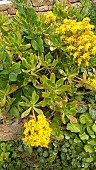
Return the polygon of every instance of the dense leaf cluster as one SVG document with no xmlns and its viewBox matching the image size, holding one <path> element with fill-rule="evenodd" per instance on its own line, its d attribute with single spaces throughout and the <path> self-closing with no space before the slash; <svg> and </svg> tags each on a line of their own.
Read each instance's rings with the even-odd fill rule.
<svg viewBox="0 0 96 170">
<path fill-rule="evenodd" d="M 3 142 L 0 143 L 0 169 L 3 170 L 11 170 L 9 169 L 16 170 L 21 170 L 25 169 L 30 170 L 45 170 L 43 169 L 52 170 L 63 170 L 61 169 L 68 170 L 86 170 L 95 170 L 96 166 L 96 159 L 95 154 L 91 153 L 87 153 L 83 150 L 82 145 L 74 145 L 74 136 L 71 136 L 69 133 L 70 139 L 64 139 L 64 141 L 59 141 L 53 140 L 48 149 L 44 149 L 40 147 L 39 147 L 36 149 L 35 147 L 31 148 L 26 147 L 21 141 L 17 141 Z"/>
<path fill-rule="evenodd" d="M 27 4 L 26 0 L 14 0 L 18 10 L 16 14 L 11 20 L 0 15 L 0 111 L 1 117 L 7 118 L 8 116 L 12 118 L 16 117 L 20 120 L 26 117 L 24 121 L 29 119 L 29 114 L 34 119 L 36 119 L 38 114 L 44 114 L 49 122 L 52 129 L 52 136 L 51 140 L 55 139 L 54 143 L 49 145 L 49 149 L 37 148 L 38 149 L 33 148 L 31 156 L 27 155 L 21 159 L 19 153 L 25 152 L 24 150 L 25 146 L 19 143 L 20 147 L 15 146 L 9 142 L 7 147 L 7 143 L 1 143 L 1 167 L 7 169 L 7 161 L 11 162 L 10 163 L 8 168 L 11 169 L 15 167 L 20 169 L 26 168 L 26 161 L 31 159 L 31 160 L 28 166 L 32 169 L 37 167 L 37 169 L 63 169 L 68 170 L 76 169 L 80 170 L 89 169 L 95 170 L 96 166 L 95 153 L 96 155 L 96 80 L 96 49 L 94 46 L 94 53 L 91 53 L 87 63 L 90 65 L 84 65 L 83 59 L 79 66 L 77 60 L 73 57 L 73 53 L 69 50 L 63 38 L 62 44 L 59 37 L 62 35 L 56 33 L 57 28 L 63 25 L 64 20 L 68 21 L 72 21 L 74 20 L 81 23 L 84 18 L 88 16 L 92 19 L 92 15 L 95 15 L 95 12 L 91 13 L 87 13 L 91 10 L 91 2 L 84 0 L 81 1 L 81 6 L 77 9 L 71 6 L 66 6 L 66 1 L 60 3 L 56 3 L 53 10 L 50 14 L 43 15 L 39 17 L 34 10 L 31 4 Z M 78 29 L 74 25 L 73 38 L 77 36 Z M 66 37 L 63 31 L 65 37 L 70 38 L 71 32 L 67 30 Z M 91 30 L 92 35 L 95 37 L 95 25 L 93 30 Z M 86 26 L 86 22 L 90 22 L 88 18 L 84 20 L 85 28 Z M 80 42 L 80 51 L 82 54 L 82 45 Z M 91 50 L 89 45 L 85 40 L 88 49 Z M 14 160 L 15 157 L 17 160 L 17 164 Z M 49 19 L 51 14 L 53 18 Z M 90 25 L 88 23 L 90 33 Z M 16 150 L 20 152 L 16 154 Z M 85 49 L 83 47 L 83 54 Z M 89 79 L 91 81 L 87 83 Z M 22 159 L 24 163 L 22 165 Z M 29 151 L 31 152 L 32 147 Z M 86 29 L 84 31 L 86 34 Z M 92 21 L 93 25 L 94 21 Z M 85 60 L 84 56 L 82 56 Z"/>
</svg>

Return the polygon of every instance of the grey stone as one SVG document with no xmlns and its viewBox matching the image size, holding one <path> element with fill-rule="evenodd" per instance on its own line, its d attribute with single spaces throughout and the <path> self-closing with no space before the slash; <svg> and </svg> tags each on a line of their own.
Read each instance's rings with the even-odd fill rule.
<svg viewBox="0 0 96 170">
<path fill-rule="evenodd" d="M 48 6 L 42 6 L 37 8 L 39 9 L 38 10 L 39 12 L 48 11 Z"/>
<path fill-rule="evenodd" d="M 17 9 L 13 8 L 9 8 L 8 10 L 8 14 L 11 14 L 12 15 L 16 14 Z"/>
<path fill-rule="evenodd" d="M 0 11 L 4 11 L 8 9 L 8 4 L 0 4 Z"/>
<path fill-rule="evenodd" d="M 38 0 L 40 1 L 36 0 L 32 0 L 33 7 L 34 6 L 39 6 L 37 7 L 44 6 L 45 6 L 53 4 L 53 0 Z"/>
<path fill-rule="evenodd" d="M 53 5 L 49 6 L 51 5 L 48 6 L 48 11 L 52 10 L 53 9 Z"/>
<path fill-rule="evenodd" d="M 0 14 L 4 15 L 8 15 L 8 11 L 7 10 L 5 11 L 0 11 Z"/>
</svg>

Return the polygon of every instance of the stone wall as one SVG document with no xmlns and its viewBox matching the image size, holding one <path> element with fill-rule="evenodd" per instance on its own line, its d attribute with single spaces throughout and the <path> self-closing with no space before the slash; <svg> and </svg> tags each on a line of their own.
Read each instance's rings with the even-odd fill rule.
<svg viewBox="0 0 96 170">
<path fill-rule="evenodd" d="M 5 124 L 1 124 L 0 127 L 0 142 L 3 141 L 7 141 L 16 139 L 20 138 L 19 139 L 21 138 L 21 135 L 22 127 L 20 126 L 21 125 L 16 122 L 11 125 L 9 124 L 10 125 Z"/>
<path fill-rule="evenodd" d="M 31 2 L 33 6 L 36 11 L 37 13 L 38 11 L 38 14 L 46 13 L 48 11 L 52 10 L 55 2 L 59 0 L 28 0 L 28 2 Z M 4 15 L 8 15 L 9 19 L 13 14 L 14 16 L 16 12 L 16 8 L 14 4 L 10 1 L 4 2 L 6 1 L 0 1 L 0 13 Z M 76 5 L 78 5 L 79 1 L 80 0 L 71 0 L 72 3 Z M 62 1 L 64 0 L 60 0 L 58 1 Z"/>
<path fill-rule="evenodd" d="M 4 1 L 0 1 L 0 14 L 4 15 L 8 15 L 9 17 L 15 14 L 16 12 L 16 8 L 14 4 L 10 1 L 6 2 Z"/>
</svg>

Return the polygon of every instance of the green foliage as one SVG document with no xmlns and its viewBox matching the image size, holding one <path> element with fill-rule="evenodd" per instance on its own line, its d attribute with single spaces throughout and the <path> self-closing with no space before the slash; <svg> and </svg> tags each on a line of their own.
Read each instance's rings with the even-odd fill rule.
<svg viewBox="0 0 96 170">
<path fill-rule="evenodd" d="M 89 7 L 91 6 L 91 1 L 81 0 L 80 1 L 81 5 L 79 7 L 75 8 L 74 6 L 70 5 L 66 7 L 66 1 L 60 2 L 56 2 L 55 6 L 53 11 L 55 11 L 53 12 L 57 15 L 57 19 L 60 21 L 65 18 L 69 18 L 74 19 L 76 18 L 77 20 L 81 20 L 85 17 L 86 17 L 89 11 Z M 93 13 L 93 17 L 94 17 L 95 13 L 94 11 Z"/>
<path fill-rule="evenodd" d="M 80 125 L 77 123 L 68 123 L 67 126 L 67 130 L 70 130 L 72 132 L 76 132 L 74 133 L 80 132 Z"/>
<path fill-rule="evenodd" d="M 26 0 L 14 0 L 17 6 L 18 10 L 17 14 L 10 20 L 6 17 L 0 16 L 0 111 L 2 115 L 6 112 L 6 116 L 13 117 L 29 118 L 30 113 L 35 117 L 39 114 L 43 114 L 47 117 L 51 127 L 53 130 L 51 140 L 55 139 L 55 141 L 49 145 L 49 149 L 39 148 L 36 149 L 28 148 L 20 143 L 16 142 L 18 146 L 20 144 L 19 148 L 9 142 L 8 149 L 6 143 L 1 143 L 1 162 L 2 170 L 7 167 L 9 160 L 9 169 L 14 169 L 14 165 L 18 169 L 24 169 L 26 166 L 27 159 L 31 159 L 30 164 L 35 169 L 58 169 L 73 170 L 77 169 L 88 170 L 90 169 L 95 170 L 96 166 L 95 154 L 96 150 L 96 89 L 91 87 L 85 82 L 89 79 L 96 79 L 96 54 L 92 54 L 89 61 L 89 65 L 87 66 L 82 62 L 80 66 L 74 58 L 68 49 L 64 39 L 61 43 L 60 38 L 60 34 L 56 34 L 56 29 L 60 27 L 65 19 L 76 19 L 76 21 L 80 21 L 89 15 L 92 20 L 92 16 L 89 12 L 91 8 L 91 2 L 81 1 L 81 6 L 76 9 L 71 6 L 66 6 L 66 2 L 56 3 L 53 10 L 53 16 L 57 16 L 55 21 L 46 22 L 46 14 L 38 17 L 31 4 L 27 4 Z M 24 151 L 27 149 L 31 156 L 25 156 L 21 159 L 21 155 L 16 154 L 17 150 L 20 154 Z M 14 159 L 17 158 L 17 165 Z M 22 165 L 22 159 L 25 163 Z M 30 166 L 26 169 L 31 169 Z M 90 21 L 94 24 L 94 21 Z M 81 29 L 82 34 L 84 33 Z"/>
<path fill-rule="evenodd" d="M 76 143 L 77 139 L 78 141 L 77 135 L 74 136 L 70 133 L 68 133 L 69 139 L 65 139 L 60 141 L 54 140 L 52 140 L 52 144 L 51 142 L 48 149 L 47 149 L 39 147 L 37 148 L 29 148 L 23 144 L 20 140 L 18 141 L 0 142 L 0 169 L 3 170 L 7 169 L 8 170 L 12 169 L 17 170 L 21 169 L 21 170 L 25 169 L 30 170 L 34 169 L 37 170 L 41 169 L 45 169 L 50 170 L 48 169 L 61 170 L 61 169 L 68 170 L 82 170 L 80 169 L 87 170 L 95 170 L 96 166 L 96 158 L 95 153 L 91 153 L 92 149 L 92 146 L 88 145 L 85 145 L 85 150 L 89 152 L 85 152 L 83 149 L 83 145 L 81 141 Z"/>
<path fill-rule="evenodd" d="M 91 23 L 95 25 L 96 27 L 96 18 L 95 20 L 96 16 L 96 4 L 95 3 L 91 3 L 91 5 L 90 10 L 89 10 L 87 15 L 89 15 L 87 16 L 91 19 Z"/>
</svg>

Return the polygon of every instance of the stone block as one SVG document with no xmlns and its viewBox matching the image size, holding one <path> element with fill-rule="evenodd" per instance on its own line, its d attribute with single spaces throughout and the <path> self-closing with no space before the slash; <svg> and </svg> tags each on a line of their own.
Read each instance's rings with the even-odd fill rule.
<svg viewBox="0 0 96 170">
<path fill-rule="evenodd" d="M 35 6 L 39 6 L 37 7 L 43 6 L 52 5 L 53 4 L 53 0 L 38 0 L 40 1 L 36 0 L 30 0 L 32 1 L 32 5 Z"/>
<path fill-rule="evenodd" d="M 34 7 L 34 8 L 37 13 L 39 9 L 38 8 L 40 7 Z"/>
<path fill-rule="evenodd" d="M 8 10 L 8 14 L 11 14 L 12 15 L 16 14 L 17 9 L 13 8 L 9 8 Z"/>
<path fill-rule="evenodd" d="M 12 15 L 8 14 L 8 17 L 9 19 L 12 18 Z"/>
<path fill-rule="evenodd" d="M 48 11 L 48 6 L 40 6 L 42 7 L 38 7 L 38 12 Z"/>
<path fill-rule="evenodd" d="M 8 9 L 8 4 L 0 4 L 0 11 L 4 11 Z"/>
<path fill-rule="evenodd" d="M 32 3 L 32 1 L 31 0 L 27 0 L 27 3 Z"/>
<path fill-rule="evenodd" d="M 4 17 L 4 15 L 8 15 L 8 11 L 7 10 L 5 11 L 0 11 L 0 15 L 1 13 Z"/>
<path fill-rule="evenodd" d="M 53 9 L 53 5 L 49 6 L 48 7 L 48 11 L 51 11 Z"/>
<path fill-rule="evenodd" d="M 6 1 L 0 1 L 0 11 L 6 10 L 14 5 L 13 4 L 11 1 L 4 2 Z"/>
<path fill-rule="evenodd" d="M 6 141 L 13 140 L 19 138 L 21 138 L 21 126 L 18 124 L 17 123 L 14 127 L 14 124 L 10 126 L 8 125 L 0 125 L 0 141 Z"/>
</svg>

